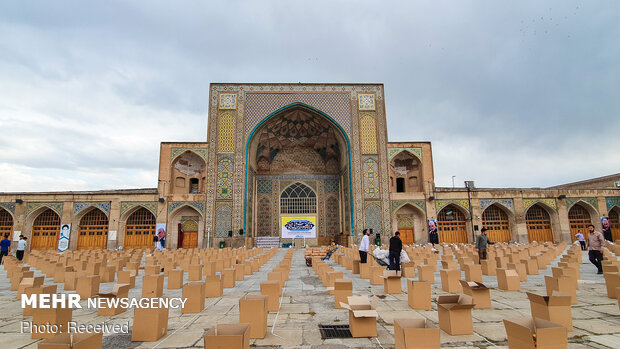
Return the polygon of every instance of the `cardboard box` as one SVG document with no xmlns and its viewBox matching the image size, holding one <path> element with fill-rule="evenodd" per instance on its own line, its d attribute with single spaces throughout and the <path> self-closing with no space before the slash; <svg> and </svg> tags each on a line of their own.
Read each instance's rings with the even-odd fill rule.
<svg viewBox="0 0 620 349">
<path fill-rule="evenodd" d="M 190 264 L 188 270 L 189 274 L 188 281 L 201 281 L 202 279 L 202 272 L 203 266 L 200 264 Z"/>
<path fill-rule="evenodd" d="M 445 259 L 447 260 L 442 260 L 441 263 L 442 269 L 458 269 L 457 262 L 452 259 Z"/>
<path fill-rule="evenodd" d="M 492 276 L 498 275 L 496 274 L 497 264 L 495 260 L 489 259 L 485 260 L 482 260 L 480 264 L 481 264 L 481 267 L 483 275 Z"/>
<path fill-rule="evenodd" d="M 85 276 L 78 278 L 77 283 L 76 293 L 79 294 L 82 299 L 90 298 L 95 296 L 99 293 L 100 279 L 100 275 L 92 275 L 88 276 Z"/>
<path fill-rule="evenodd" d="M 122 270 L 117 272 L 117 281 L 118 283 L 129 284 L 131 288 L 135 288 L 135 284 L 136 272 L 132 270 L 126 270 L 124 271 Z"/>
<path fill-rule="evenodd" d="M 163 286 L 164 276 L 161 274 L 157 275 L 144 275 L 142 283 L 142 297 L 144 298 L 163 297 Z"/>
<path fill-rule="evenodd" d="M 268 296 L 262 295 L 246 295 L 239 300 L 239 308 L 240 306 L 239 319 L 239 323 L 246 323 L 250 324 L 250 329 L 249 338 L 264 338 L 267 332 L 268 304 Z"/>
<path fill-rule="evenodd" d="M 351 279 L 337 279 L 334 283 L 334 307 L 337 309 L 343 309 L 340 305 L 341 302 L 347 302 L 348 297 L 353 295 L 352 292 L 353 287 Z"/>
<path fill-rule="evenodd" d="M 383 272 L 387 269 L 383 266 L 371 266 L 370 269 L 370 284 L 373 285 L 383 285 Z"/>
<path fill-rule="evenodd" d="M 609 272 L 604 274 L 605 281 L 607 293 L 608 298 L 617 298 L 616 290 L 620 285 L 620 273 L 613 272 Z"/>
<path fill-rule="evenodd" d="M 517 271 L 510 269 L 499 268 L 495 270 L 497 271 L 498 288 L 502 290 L 513 291 L 520 291 L 520 280 Z"/>
<path fill-rule="evenodd" d="M 417 266 L 418 276 L 418 280 L 421 281 L 429 281 L 433 284 L 435 282 L 434 273 L 436 269 L 436 265 L 428 265 L 424 264 L 426 265 L 421 265 Z"/>
<path fill-rule="evenodd" d="M 360 278 L 363 279 L 370 279 L 370 264 L 368 263 L 360 263 Z"/>
<path fill-rule="evenodd" d="M 102 339 L 103 333 L 77 333 L 71 334 L 67 333 L 63 333 L 39 342 L 37 347 L 40 349 L 102 349 Z"/>
<path fill-rule="evenodd" d="M 558 277 L 548 276 L 546 274 L 545 279 L 546 292 L 549 297 L 555 292 L 566 294 L 571 296 L 571 304 L 577 304 L 577 299 L 575 286 L 572 278 L 562 276 Z"/>
<path fill-rule="evenodd" d="M 24 294 L 28 296 L 32 294 L 53 294 L 57 293 L 57 285 L 42 285 L 35 287 L 30 287 L 25 289 Z M 30 305 L 26 305 L 23 309 L 23 316 L 33 316 L 34 308 Z"/>
<path fill-rule="evenodd" d="M 538 265 L 535 259 L 529 258 L 527 259 L 523 259 L 522 258 L 521 263 L 525 264 L 526 272 L 527 275 L 538 275 L 539 273 Z"/>
<path fill-rule="evenodd" d="M 111 293 L 99 293 L 97 296 L 100 298 L 127 298 L 130 288 L 130 284 L 115 284 Z M 121 307 L 116 307 L 106 308 L 107 304 L 104 302 L 102 307 L 97 309 L 97 315 L 103 316 L 107 316 L 116 315 L 122 313 L 126 311 L 126 309 Z"/>
<path fill-rule="evenodd" d="M 183 287 L 183 283 L 184 271 L 181 269 L 173 269 L 168 272 L 167 288 L 170 289 L 180 289 Z"/>
<path fill-rule="evenodd" d="M 519 318 L 505 319 L 503 320 L 507 335 L 508 347 L 516 349 L 544 349 L 567 348 L 568 342 L 568 334 L 567 329 L 563 326 L 543 319 L 528 317 Z M 534 334 L 536 337 L 536 342 L 534 342 Z"/>
<path fill-rule="evenodd" d="M 68 322 L 72 320 L 72 308 L 39 308 L 33 311 L 32 324 L 33 326 L 46 325 L 48 324 L 53 325 L 58 325 L 59 329 L 58 333 L 48 332 L 41 332 L 33 331 L 31 337 L 32 339 L 51 338 L 55 336 L 59 333 L 66 333 L 68 329 L 67 328 Z"/>
<path fill-rule="evenodd" d="M 479 282 L 466 281 L 460 280 L 460 283 L 463 289 L 463 293 L 473 298 L 474 308 L 478 309 L 483 308 L 491 308 L 490 291 L 485 285 Z"/>
<path fill-rule="evenodd" d="M 116 271 L 116 267 L 114 266 L 105 266 L 100 269 L 100 273 L 101 281 L 102 283 L 113 282 L 115 281 Z"/>
<path fill-rule="evenodd" d="M 353 259 L 352 264 L 352 273 L 355 274 L 360 274 L 360 270 L 361 260 L 357 259 Z"/>
<path fill-rule="evenodd" d="M 463 270 L 464 268 L 465 276 L 465 280 L 473 282 L 482 282 L 482 268 L 480 264 L 465 264 Z"/>
<path fill-rule="evenodd" d="M 445 332 L 451 335 L 460 335 L 473 334 L 473 326 L 471 310 L 474 306 L 472 298 L 467 295 L 463 294 L 459 295 L 439 296 L 437 302 L 438 316 L 440 328 Z"/>
<path fill-rule="evenodd" d="M 519 277 L 520 282 L 524 282 L 527 281 L 527 273 L 525 264 L 518 262 L 520 263 L 508 263 L 507 265 L 507 269 L 511 269 L 517 271 L 517 273 Z"/>
<path fill-rule="evenodd" d="M 407 279 L 408 297 L 408 305 L 413 309 L 431 310 L 431 281 L 416 281 Z"/>
<path fill-rule="evenodd" d="M 442 289 L 443 291 L 453 293 L 458 293 L 462 292 L 462 288 L 459 282 L 461 275 L 461 271 L 457 269 L 442 269 L 440 270 Z"/>
<path fill-rule="evenodd" d="M 33 277 L 23 278 L 20 283 L 17 291 L 17 299 L 21 299 L 21 294 L 23 294 L 27 288 L 34 287 L 38 287 L 43 285 L 45 277 L 41 276 L 42 277 Z"/>
<path fill-rule="evenodd" d="M 261 290 L 261 294 L 268 296 L 268 312 L 274 312 L 278 311 L 279 307 L 279 298 L 281 293 L 281 289 L 279 281 L 271 281 L 267 281 L 261 282 L 260 286 Z"/>
<path fill-rule="evenodd" d="M 394 319 L 394 329 L 395 349 L 409 349 L 424 348 L 428 349 L 441 347 L 440 338 L 440 330 L 434 326 L 431 322 L 423 318 L 421 319 Z"/>
<path fill-rule="evenodd" d="M 151 342 L 156 341 L 167 334 L 168 318 L 169 312 L 169 308 L 135 308 L 134 312 L 132 332 L 132 341 L 142 341 Z"/>
<path fill-rule="evenodd" d="M 236 279 L 235 272 L 234 268 L 228 268 L 221 271 L 221 278 L 223 285 L 224 288 L 233 288 L 235 287 Z"/>
<path fill-rule="evenodd" d="M 341 302 L 341 307 L 349 310 L 349 327 L 353 338 L 376 337 L 377 335 L 377 330 L 376 319 L 378 315 L 376 309 L 378 298 L 373 296 L 370 300 L 367 296 L 351 296 L 347 298 L 347 303 Z"/>
<path fill-rule="evenodd" d="M 283 276 L 281 272 L 272 272 L 268 273 L 268 280 L 274 281 L 278 281 L 280 283 L 280 287 L 284 287 L 285 283 L 284 277 Z M 328 278 L 324 277 L 324 282 L 322 283 L 326 284 L 327 283 L 326 279 Z"/>
<path fill-rule="evenodd" d="M 204 309 L 205 299 L 205 283 L 201 282 L 193 282 L 184 285 L 182 291 L 182 297 L 187 299 L 185 306 L 181 310 L 181 314 L 196 313 L 200 313 Z"/>
<path fill-rule="evenodd" d="M 391 270 L 384 270 L 382 278 L 384 287 L 384 293 L 391 294 L 398 294 L 402 293 L 401 277 L 401 273 L 399 271 Z"/>
<path fill-rule="evenodd" d="M 204 337 L 204 345 L 205 349 L 250 349 L 250 324 L 244 323 L 238 324 L 219 324 L 213 327 L 208 331 L 206 333 Z"/>
<path fill-rule="evenodd" d="M 235 271 L 235 280 L 238 281 L 243 281 L 245 277 L 245 266 L 242 264 L 236 264 L 232 267 Z"/>
<path fill-rule="evenodd" d="M 536 317 L 556 323 L 565 326 L 569 332 L 573 330 L 572 322 L 571 303 L 571 299 L 570 295 L 554 292 L 552 296 L 543 296 L 527 292 L 527 295 L 530 302 L 531 312 L 532 317 Z"/>
<path fill-rule="evenodd" d="M 415 263 L 413 262 L 404 262 L 406 263 L 401 263 L 401 268 L 402 276 L 406 278 L 415 278 Z"/>
</svg>

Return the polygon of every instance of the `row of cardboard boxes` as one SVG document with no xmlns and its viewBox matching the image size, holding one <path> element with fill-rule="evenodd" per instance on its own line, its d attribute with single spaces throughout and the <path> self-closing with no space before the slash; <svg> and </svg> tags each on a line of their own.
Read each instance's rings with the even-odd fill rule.
<svg viewBox="0 0 620 349">
<path fill-rule="evenodd" d="M 183 288 L 183 298 L 187 298 L 186 306 L 182 309 L 182 313 L 197 313 L 203 311 L 205 297 L 222 297 L 225 275 L 232 274 L 232 283 L 226 286 L 234 287 L 234 280 L 242 280 L 248 268 L 238 269 L 232 268 L 223 270 L 222 278 L 207 275 L 205 282 L 194 282 L 183 285 L 183 269 L 169 270 L 168 288 Z M 261 295 L 247 296 L 240 300 L 240 306 L 244 309 L 243 314 L 261 314 L 253 309 L 257 301 L 264 303 L 265 312 L 263 321 L 259 319 L 254 328 L 264 328 L 261 338 L 265 336 L 267 311 L 277 311 L 279 297 L 290 270 L 292 251 L 289 252 L 280 266 L 268 275 L 268 280 L 261 284 Z M 167 333 L 168 308 L 146 309 L 135 309 L 132 333 L 132 341 L 155 341 Z M 43 285 L 44 277 L 32 277 L 30 269 L 14 259 L 9 258 L 4 261 L 8 276 L 11 280 L 22 279 L 17 288 L 18 293 L 33 294 L 38 293 L 55 294 L 58 285 Z M 83 282 L 79 280 L 97 280 L 99 275 L 91 275 L 78 279 L 78 293 L 82 293 L 87 298 L 94 296 L 106 298 L 118 298 L 127 297 L 129 289 L 135 287 L 135 274 L 131 271 L 121 271 L 130 273 L 129 277 L 132 283 L 116 283 L 112 293 L 102 294 L 93 290 L 98 288 L 98 281 Z M 35 309 L 27 306 L 24 310 L 24 316 L 33 316 L 33 324 L 50 323 L 62 325 L 72 320 L 72 309 Z M 142 294 L 143 298 L 163 297 L 163 281 L 164 275 L 160 274 L 161 268 L 153 271 L 153 275 L 144 275 Z M 50 345 L 59 341 L 76 340 L 80 343 L 89 343 L 87 348 L 95 348 L 90 337 L 79 336 L 75 337 L 58 336 L 47 333 L 33 333 L 33 338 L 50 338 Z M 276 253 L 276 249 L 272 249 L 248 261 L 253 265 L 262 265 Z M 114 315 L 124 312 L 124 308 L 98 309 L 98 315 Z M 40 347 L 45 348 L 47 341 L 40 342 Z M 223 333 L 234 327 L 224 326 Z M 236 274 L 238 270 L 243 270 L 243 273 Z M 207 333 L 205 340 L 212 336 Z M 264 323 L 263 327 L 258 323 Z"/>
<path fill-rule="evenodd" d="M 576 303 L 577 274 L 574 270 L 579 270 L 579 266 L 573 263 L 581 263 L 581 250 L 573 245 L 560 260 L 558 264 L 564 267 L 552 268 L 554 276 L 545 278 L 547 291 L 546 297 L 528 292 L 532 317 L 508 320 L 504 320 L 510 348 L 534 347 L 532 339 L 537 338 L 537 348 L 556 345 L 567 346 L 567 331 L 572 331 L 571 305 Z M 441 269 L 442 289 L 447 292 L 464 293 L 460 295 L 440 296 L 437 301 L 438 316 L 440 328 L 450 335 L 473 334 L 473 324 L 471 316 L 471 308 L 491 308 L 490 290 L 479 281 L 460 280 L 460 271 L 453 269 Z M 360 297 L 352 297 L 352 280 L 340 279 L 342 272 L 336 272 L 324 262 L 316 261 L 315 270 L 329 290 L 333 287 L 336 308 L 345 308 L 350 310 L 349 319 L 352 336 L 376 335 L 376 298 Z M 336 255 L 335 260 L 362 278 L 374 278 L 362 275 L 366 269 L 375 279 L 375 284 L 384 284 L 384 293 L 401 293 L 401 278 L 405 272 L 387 271 L 382 267 L 372 263 L 360 264 L 356 259 L 352 249 L 343 249 L 340 255 Z M 421 343 L 412 336 L 428 329 L 429 335 L 424 338 L 434 338 L 435 347 L 439 347 L 439 329 L 433 329 L 432 324 L 417 320 L 413 321 L 401 319 L 394 321 L 396 348 L 409 348 L 430 347 L 427 342 Z M 436 266 L 429 265 L 432 269 L 419 269 L 419 278 L 428 280 L 407 280 L 408 296 L 408 304 L 412 309 L 431 310 L 431 285 L 434 281 L 434 272 Z M 516 270 L 499 268 L 497 270 L 499 288 L 505 290 L 519 290 L 520 277 Z M 608 279 L 617 278 L 618 261 L 614 258 L 608 258 L 605 262 L 608 297 L 613 298 L 620 297 L 620 287 L 615 287 L 615 282 L 609 283 Z M 539 260 L 551 261 L 563 250 L 556 248 L 547 250 Z M 441 264 L 445 267 L 454 266 L 449 262 L 452 248 L 445 246 Z M 564 274 L 565 269 L 571 270 Z"/>
</svg>

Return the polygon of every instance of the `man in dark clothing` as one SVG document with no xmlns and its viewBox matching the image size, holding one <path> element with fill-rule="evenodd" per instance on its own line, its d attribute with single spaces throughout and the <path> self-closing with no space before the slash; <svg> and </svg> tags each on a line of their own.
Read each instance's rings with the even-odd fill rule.
<svg viewBox="0 0 620 349">
<path fill-rule="evenodd" d="M 8 255 L 11 243 L 12 242 L 8 239 L 9 235 L 7 234 L 3 237 L 5 238 L 1 241 L 0 242 L 0 265 L 2 262 L 3 257 Z"/>
<path fill-rule="evenodd" d="M 487 244 L 493 244 L 495 243 L 490 241 L 487 235 L 487 230 L 484 226 L 481 230 L 481 234 L 477 237 L 476 243 L 476 247 L 479 257 L 480 265 L 482 261 L 487 259 Z"/>
<path fill-rule="evenodd" d="M 397 231 L 394 236 L 390 238 L 389 245 L 389 270 L 395 270 L 400 271 L 400 257 L 402 249 L 402 242 L 400 238 L 400 233 Z"/>
</svg>

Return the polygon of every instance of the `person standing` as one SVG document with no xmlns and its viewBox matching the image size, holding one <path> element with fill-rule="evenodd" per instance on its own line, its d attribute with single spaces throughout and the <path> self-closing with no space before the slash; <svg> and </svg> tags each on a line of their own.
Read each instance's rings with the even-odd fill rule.
<svg viewBox="0 0 620 349">
<path fill-rule="evenodd" d="M 1 242 L 0 240 L 0 264 L 2 264 L 2 260 L 4 256 L 7 256 L 10 250 L 11 241 L 9 239 L 9 234 L 5 234 L 4 238 Z"/>
<path fill-rule="evenodd" d="M 487 235 L 487 230 L 484 226 L 481 230 L 481 234 L 477 236 L 476 243 L 476 247 L 479 257 L 479 259 L 480 265 L 482 260 L 486 260 L 487 258 L 487 245 L 489 244 L 493 244 L 495 243 L 490 241 Z"/>
<path fill-rule="evenodd" d="M 20 262 L 23 258 L 25 249 L 26 249 L 27 245 L 27 238 L 24 236 L 20 236 L 20 240 L 18 242 L 16 250 L 16 257 Z"/>
<path fill-rule="evenodd" d="M 602 266 L 604 243 L 605 245 L 605 240 L 602 233 L 595 230 L 594 225 L 590 224 L 588 227 L 589 232 L 588 243 L 588 249 L 589 259 L 592 264 L 596 266 L 598 270 L 597 274 L 603 274 Z"/>
<path fill-rule="evenodd" d="M 582 232 L 580 231 L 577 232 L 579 233 L 575 234 L 575 236 L 578 240 L 580 244 L 582 252 L 586 250 L 586 243 L 585 238 Z"/>
<path fill-rule="evenodd" d="M 364 264 L 367 263 L 367 255 L 369 248 L 369 244 L 368 229 L 364 229 L 363 232 L 363 236 L 361 240 L 359 248 L 360 262 Z"/>
<path fill-rule="evenodd" d="M 402 241 L 400 238 L 400 232 L 396 231 L 393 237 L 390 238 L 389 243 L 389 269 L 392 270 L 400 271 L 400 257 L 402 249 Z"/>
</svg>

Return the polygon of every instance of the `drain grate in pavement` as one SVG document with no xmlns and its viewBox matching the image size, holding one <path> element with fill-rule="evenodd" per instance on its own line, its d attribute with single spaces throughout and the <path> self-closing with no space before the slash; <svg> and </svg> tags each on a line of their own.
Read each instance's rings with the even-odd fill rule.
<svg viewBox="0 0 620 349">
<path fill-rule="evenodd" d="M 321 335 L 322 339 L 337 338 L 352 338 L 350 330 L 349 325 L 329 325 L 319 324 L 319 328 Z"/>
</svg>

